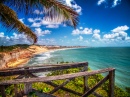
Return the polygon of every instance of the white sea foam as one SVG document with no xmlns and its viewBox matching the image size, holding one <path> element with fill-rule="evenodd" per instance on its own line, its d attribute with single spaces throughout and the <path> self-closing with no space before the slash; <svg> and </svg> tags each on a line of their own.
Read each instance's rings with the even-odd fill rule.
<svg viewBox="0 0 130 97">
<path fill-rule="evenodd" d="M 93 70 L 101 69 L 111 67 L 116 68 L 116 74 L 115 78 L 116 80 L 115 82 L 117 85 L 121 85 L 122 87 L 126 87 L 126 86 L 130 87 L 129 81 L 130 79 L 129 75 L 130 71 L 129 72 L 130 64 L 129 66 L 130 52 L 130 48 L 88 48 L 84 49 L 76 48 L 66 48 L 64 49 L 53 50 L 45 53 L 44 53 L 37 55 L 33 58 L 31 59 L 30 64 L 35 65 L 35 66 L 40 64 L 41 65 L 49 63 L 54 64 L 58 62 L 64 61 L 71 62 L 77 62 L 88 61 L 89 63 L 89 67 Z M 68 50 L 69 49 L 80 49 L 78 50 Z M 123 79 L 122 83 L 119 81 Z M 67 50 L 66 51 L 63 51 L 63 50 Z M 41 76 L 43 75 L 38 75 Z M 124 71 L 125 69 L 125 73 Z M 121 53 L 122 52 L 124 53 Z"/>
<path fill-rule="evenodd" d="M 47 53 L 42 54 L 38 57 L 37 58 L 38 61 L 42 61 L 51 57 L 51 56 L 50 52 L 45 52 Z"/>
</svg>

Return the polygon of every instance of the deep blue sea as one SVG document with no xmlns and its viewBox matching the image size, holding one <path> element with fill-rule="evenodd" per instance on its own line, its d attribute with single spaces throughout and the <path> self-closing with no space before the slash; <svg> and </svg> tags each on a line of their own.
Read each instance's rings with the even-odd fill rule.
<svg viewBox="0 0 130 97">
<path fill-rule="evenodd" d="M 37 55 L 32 58 L 27 65 L 33 65 L 50 64 L 57 64 L 57 62 L 65 61 L 70 62 L 85 62 L 85 61 L 89 63 L 89 67 L 93 70 L 102 69 L 110 67 L 112 67 L 116 69 L 115 79 L 116 85 L 117 85 L 122 88 L 129 87 L 130 87 L 130 47 L 95 47 L 91 48 L 81 48 L 73 49 L 59 50 L 45 53 Z"/>
</svg>

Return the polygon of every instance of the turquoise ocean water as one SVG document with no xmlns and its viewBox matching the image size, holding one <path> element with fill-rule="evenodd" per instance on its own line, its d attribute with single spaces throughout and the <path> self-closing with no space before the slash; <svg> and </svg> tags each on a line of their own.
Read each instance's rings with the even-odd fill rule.
<svg viewBox="0 0 130 97">
<path fill-rule="evenodd" d="M 83 62 L 87 61 L 89 63 L 89 67 L 93 70 L 101 69 L 105 68 L 112 67 L 116 69 L 115 79 L 116 85 L 117 85 L 122 88 L 129 87 L 130 87 L 130 47 L 97 47 L 93 48 L 83 48 L 73 49 L 61 50 L 49 52 L 37 55 L 32 58 L 26 65 L 33 65 L 48 64 L 57 64 L 57 62 L 65 61 L 72 62 Z"/>
</svg>

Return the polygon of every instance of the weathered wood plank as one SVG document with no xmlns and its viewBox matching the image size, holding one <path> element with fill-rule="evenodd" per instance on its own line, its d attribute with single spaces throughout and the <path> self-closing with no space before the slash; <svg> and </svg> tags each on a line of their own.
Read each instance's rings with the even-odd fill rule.
<svg viewBox="0 0 130 97">
<path fill-rule="evenodd" d="M 111 71 L 109 73 L 109 97 L 114 97 L 114 88 L 115 76 L 115 70 Z"/>
<path fill-rule="evenodd" d="M 24 75 L 20 75 L 15 78 L 16 79 L 21 79 L 26 76 Z"/>
<path fill-rule="evenodd" d="M 104 97 L 94 91 L 92 94 L 97 97 Z M 87 91 L 90 90 L 89 86 Z"/>
<path fill-rule="evenodd" d="M 10 68 L 4 69 L 0 69 L 0 71 L 4 71 L 15 70 L 19 70 L 17 69 L 21 70 L 19 69 L 31 68 L 44 67 L 49 67 L 62 66 L 71 65 L 82 64 L 86 63 L 84 64 L 88 64 L 88 62 L 77 62 L 79 63 L 74 63 L 60 64 L 54 64 L 42 65 L 44 64 L 34 66 L 30 66 L 18 67 Z"/>
<path fill-rule="evenodd" d="M 35 68 L 37 67 L 33 68 L 29 68 L 21 69 L 7 70 L 6 72 L 6 70 L 2 71 L 0 71 L 0 76 L 5 76 L 18 75 L 23 75 L 27 73 L 33 73 L 44 72 L 53 71 L 66 69 L 73 68 L 83 67 L 88 65 L 88 63 L 86 62 L 82 63 L 80 63 L 66 64 L 67 65 L 63 64 L 65 65 L 53 66 L 49 67 L 45 67 Z"/>
<path fill-rule="evenodd" d="M 82 97 L 86 97 L 93 93 L 94 91 L 106 81 L 109 79 L 109 75 L 108 75 L 100 81 L 97 83 L 99 84 L 97 84 L 91 89 L 82 95 Z"/>
<path fill-rule="evenodd" d="M 71 82 L 69 81 L 73 79 L 71 78 L 72 79 L 67 79 L 67 80 L 57 87 L 56 87 L 51 91 L 48 93 L 52 94 L 59 90 L 59 89 L 65 85 L 69 82 Z"/>
<path fill-rule="evenodd" d="M 84 94 L 88 89 L 88 77 L 86 76 L 83 77 L 84 85 Z M 88 71 L 88 66 L 85 66 L 84 69 L 84 71 Z"/>
<path fill-rule="evenodd" d="M 17 88 L 18 90 L 17 85 L 18 84 L 14 84 L 14 88 L 15 96 L 13 97 L 17 97 L 17 92 L 18 94 Z"/>
<path fill-rule="evenodd" d="M 6 97 L 5 88 L 5 86 L 1 85 L 0 86 L 0 90 L 2 97 Z"/>
<path fill-rule="evenodd" d="M 55 76 L 51 76 L 38 78 L 31 78 L 19 79 L 11 80 L 1 81 L 0 84 L 1 85 L 16 84 L 23 83 L 27 83 L 40 82 L 44 82 L 56 80 L 66 79 L 73 78 L 81 76 L 88 76 L 101 73 L 108 72 L 114 70 L 113 68 L 107 68 L 105 69 L 98 70 L 87 72 L 83 72 L 68 74 L 59 75 Z"/>
<path fill-rule="evenodd" d="M 82 93 L 79 93 L 67 88 L 63 87 L 59 88 L 63 90 L 71 93 L 79 96 L 82 96 Z M 56 84 L 51 82 L 43 82 L 54 87 L 57 87 L 60 86 Z"/>
<path fill-rule="evenodd" d="M 24 88 L 24 94 L 26 95 L 30 92 L 32 92 L 32 83 L 25 83 Z"/>
</svg>

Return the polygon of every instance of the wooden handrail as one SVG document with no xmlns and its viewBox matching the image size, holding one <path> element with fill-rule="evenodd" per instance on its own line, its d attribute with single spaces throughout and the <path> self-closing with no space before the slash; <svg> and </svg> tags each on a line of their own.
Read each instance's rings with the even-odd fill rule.
<svg viewBox="0 0 130 97">
<path fill-rule="evenodd" d="M 28 95 L 28 93 L 32 91 L 32 83 L 39 82 L 43 82 L 48 84 L 54 87 L 56 87 L 49 93 L 52 94 L 60 89 L 80 96 L 85 97 L 91 94 L 91 93 L 96 96 L 99 97 L 103 97 L 95 92 L 95 90 L 99 87 L 105 82 L 108 80 L 109 80 L 109 97 L 113 97 L 114 95 L 114 87 L 115 69 L 113 68 L 109 68 L 97 70 L 91 71 L 87 71 L 88 69 L 88 62 L 81 62 L 79 63 L 64 64 L 60 65 L 58 64 L 54 65 L 38 66 L 20 67 L 12 69 L 1 70 L 0 72 L 0 76 L 4 76 L 19 75 L 16 79 L 11 80 L 7 80 L 3 81 L 0 82 L 0 90 L 2 97 L 6 97 L 5 90 L 6 88 L 4 87 L 14 84 L 15 86 L 14 88 L 15 92 L 15 96 L 17 97 L 17 84 L 25 83 L 24 84 L 24 95 Z M 33 73 L 44 72 L 60 70 L 68 69 L 73 68 L 81 68 L 79 67 L 83 67 L 80 72 L 76 73 L 67 74 L 59 75 L 54 76 L 40 77 L 33 75 Z M 83 80 L 84 86 L 83 84 L 84 92 L 85 93 L 79 93 L 70 89 L 65 88 L 64 86 L 69 82 L 77 77 L 81 77 L 79 76 L 83 76 Z M 107 72 L 108 72 L 108 75 L 100 81 L 92 88 L 90 89 L 87 82 L 88 80 L 88 76 L 91 76 L 97 74 L 103 73 Z M 60 85 L 57 85 L 50 81 L 57 80 L 62 80 L 64 79 L 68 79 Z M 32 78 L 25 78 L 27 77 L 34 77 Z M 17 79 L 18 78 L 24 78 L 22 79 Z M 44 94 L 43 92 L 42 96 Z"/>
<path fill-rule="evenodd" d="M 44 64 L 32 66 L 28 66 L 18 67 L 8 68 L 4 69 L 0 69 L 0 73 L 2 71 L 4 71 L 17 70 L 28 68 L 35 68 L 46 67 L 44 68 L 49 67 L 62 66 L 66 65 L 64 66 L 69 65 L 83 64 L 88 64 L 88 62 L 78 62 L 76 63 L 71 63 L 57 64 L 52 64 L 44 65 Z"/>
<path fill-rule="evenodd" d="M 56 80 L 68 79 L 77 77 L 82 76 L 89 76 L 97 74 L 111 71 L 116 70 L 113 68 L 105 68 L 107 69 L 96 70 L 88 72 L 89 71 L 83 72 L 74 73 L 70 74 L 66 74 L 54 76 L 43 77 L 37 78 L 32 78 L 18 79 L 11 80 L 1 81 L 0 84 L 1 85 L 18 84 L 21 83 L 27 83 L 40 82 L 44 82 Z"/>
<path fill-rule="evenodd" d="M 46 66 L 48 65 L 44 66 L 35 66 L 31 67 L 33 66 L 29 67 L 22 67 L 21 69 L 19 68 L 20 69 L 6 70 L 0 71 L 0 76 L 4 76 L 19 75 L 23 75 L 27 73 L 33 73 L 46 72 L 51 71 L 62 70 L 66 69 L 75 68 L 81 67 L 88 66 L 88 62 L 83 62 L 79 63 L 74 63 L 68 64 L 54 65 L 49 66 L 51 65 Z"/>
</svg>

